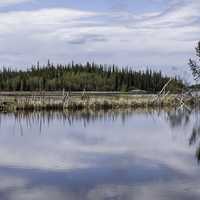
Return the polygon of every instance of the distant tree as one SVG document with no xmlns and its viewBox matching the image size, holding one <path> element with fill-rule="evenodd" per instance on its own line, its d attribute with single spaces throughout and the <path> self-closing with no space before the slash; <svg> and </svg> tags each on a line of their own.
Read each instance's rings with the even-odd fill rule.
<svg viewBox="0 0 200 200">
<path fill-rule="evenodd" d="M 40 91 L 47 90 L 51 91 L 58 90 L 62 91 L 63 89 L 73 91 L 81 91 L 85 89 L 93 91 L 128 91 L 134 88 L 148 91 L 153 93 L 161 90 L 162 88 L 169 79 L 167 76 L 163 76 L 161 72 L 152 71 L 148 69 L 149 70 L 143 71 L 135 71 L 131 69 L 125 68 L 120 68 L 116 66 L 99 65 L 94 63 L 79 64 L 73 63 L 66 65 L 57 65 L 51 64 L 49 60 L 47 64 L 48 65 L 40 66 L 39 62 L 34 66 L 26 70 L 13 70 L 6 68 L 0 69 L 0 91 Z M 181 88 L 183 85 L 182 81 L 175 78 L 174 76 L 174 85 Z"/>
<path fill-rule="evenodd" d="M 190 69 L 192 72 L 192 74 L 194 78 L 195 81 L 196 79 L 196 81 L 200 79 L 200 42 L 199 40 L 197 47 L 195 48 L 196 52 L 196 56 L 197 58 L 196 60 L 190 59 L 189 62 Z"/>
</svg>

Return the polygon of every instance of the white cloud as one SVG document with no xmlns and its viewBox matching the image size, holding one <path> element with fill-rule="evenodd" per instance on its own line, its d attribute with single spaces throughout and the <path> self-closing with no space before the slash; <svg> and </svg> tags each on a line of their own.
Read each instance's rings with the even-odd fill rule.
<svg viewBox="0 0 200 200">
<path fill-rule="evenodd" d="M 106 13 L 98 12 L 89 12 L 64 8 L 46 9 L 27 11 L 9 12 L 0 14 L 0 56 L 2 64 L 30 64 L 38 60 L 45 61 L 49 58 L 57 62 L 70 62 L 72 59 L 78 62 L 82 61 L 91 60 L 103 63 L 108 63 L 140 65 L 173 65 L 182 66 L 187 65 L 188 58 L 194 54 L 194 46 L 199 38 L 200 30 L 199 24 L 200 18 L 199 10 L 200 4 L 195 0 L 191 1 L 170 1 L 170 6 L 163 11 L 152 13 L 146 13 L 139 15 L 135 15 L 127 11 Z"/>
</svg>

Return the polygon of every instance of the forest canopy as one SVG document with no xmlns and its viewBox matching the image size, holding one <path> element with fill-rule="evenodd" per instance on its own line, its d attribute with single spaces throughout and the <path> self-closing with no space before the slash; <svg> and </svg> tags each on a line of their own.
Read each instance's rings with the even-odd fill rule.
<svg viewBox="0 0 200 200">
<path fill-rule="evenodd" d="M 0 72 L 0 91 L 60 91 L 64 89 L 67 91 L 81 91 L 85 90 L 90 91 L 128 91 L 136 89 L 145 90 L 145 91 L 154 92 L 160 91 L 170 77 L 163 75 L 159 70 L 159 72 L 148 69 L 145 71 L 135 71 L 129 68 L 120 68 L 114 65 L 110 66 L 104 65 L 99 65 L 94 63 L 78 64 L 71 63 L 66 65 L 56 64 L 51 64 L 49 60 L 47 65 L 40 66 L 39 62 L 35 65 L 26 70 L 13 70 L 9 68 L 3 68 Z M 172 82 L 173 86 L 173 90 L 182 89 L 184 85 L 181 80 L 176 77 L 174 77 Z"/>
</svg>

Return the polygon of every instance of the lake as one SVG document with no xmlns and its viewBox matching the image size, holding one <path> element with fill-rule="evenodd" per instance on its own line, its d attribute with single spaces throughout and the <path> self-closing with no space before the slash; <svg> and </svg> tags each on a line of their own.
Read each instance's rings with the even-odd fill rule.
<svg viewBox="0 0 200 200">
<path fill-rule="evenodd" d="M 178 199 L 182 200 L 191 199 L 200 199 L 200 167 L 199 163 L 200 159 L 200 112 L 195 110 L 190 112 L 190 111 L 180 109 L 167 111 L 159 110 L 139 110 L 135 111 L 127 110 L 93 112 L 89 111 L 65 112 L 67 113 L 56 112 L 10 113 L 0 114 L 0 200 L 6 200 L 118 200 L 158 200 Z"/>
</svg>

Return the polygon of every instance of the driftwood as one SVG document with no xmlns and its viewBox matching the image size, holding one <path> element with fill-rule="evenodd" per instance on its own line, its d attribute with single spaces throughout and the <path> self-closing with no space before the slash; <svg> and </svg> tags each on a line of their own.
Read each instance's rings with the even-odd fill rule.
<svg viewBox="0 0 200 200">
<path fill-rule="evenodd" d="M 167 97 L 170 93 L 170 91 L 167 91 L 166 93 L 166 89 L 168 85 L 169 85 L 172 80 L 172 79 L 171 77 L 168 81 L 163 87 L 160 92 L 159 92 L 154 100 L 155 101 L 159 102 L 163 99 Z"/>
<path fill-rule="evenodd" d="M 171 77 L 169 80 L 163 87 L 159 94 L 162 95 L 160 94 L 165 94 L 165 90 L 168 85 L 169 85 L 172 80 Z"/>
<path fill-rule="evenodd" d="M 191 111 L 191 110 L 185 103 L 185 101 L 188 96 L 189 95 L 187 95 L 183 93 L 181 95 L 177 95 L 176 97 L 176 101 L 177 99 L 179 101 L 179 105 L 178 109 L 181 109 L 185 108 L 186 110 Z"/>
<path fill-rule="evenodd" d="M 63 102 L 62 100 L 63 104 L 63 108 L 68 107 L 71 100 L 71 96 L 69 90 L 65 95 L 65 92 L 63 92 Z M 66 105 L 67 105 L 67 106 L 66 107 Z"/>
<path fill-rule="evenodd" d="M 81 100 L 82 100 L 84 105 L 88 105 L 89 101 L 89 95 L 87 94 L 85 89 L 84 89 L 81 96 Z"/>
<path fill-rule="evenodd" d="M 88 95 L 86 94 L 86 90 L 84 89 L 81 96 L 81 99 L 84 100 L 88 98 Z"/>
</svg>

